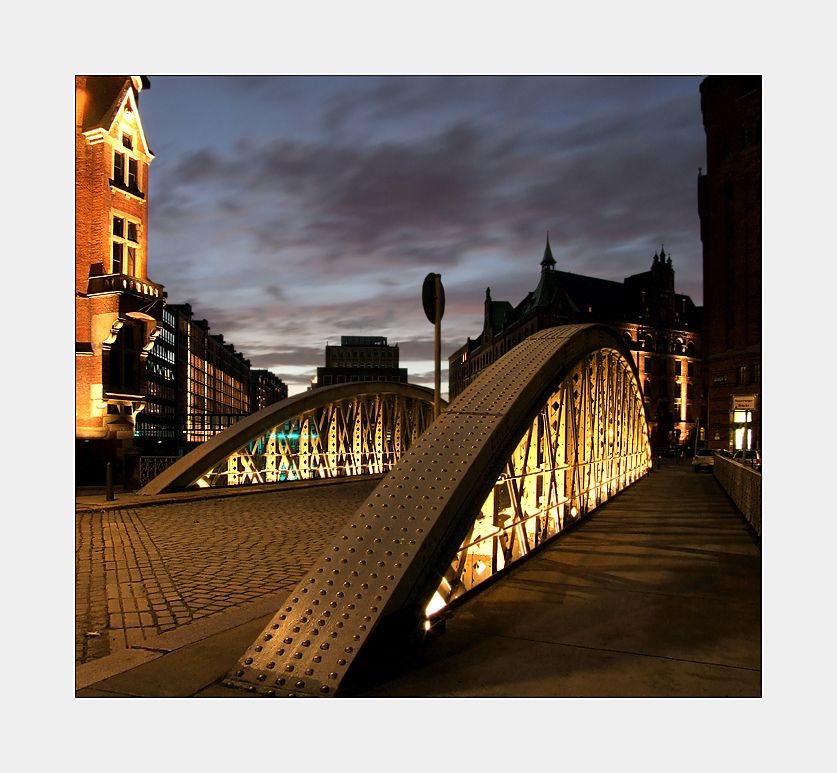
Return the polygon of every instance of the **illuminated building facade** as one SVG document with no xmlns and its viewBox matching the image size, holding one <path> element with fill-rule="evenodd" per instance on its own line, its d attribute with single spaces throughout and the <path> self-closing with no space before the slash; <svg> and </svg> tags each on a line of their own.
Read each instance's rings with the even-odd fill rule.
<svg viewBox="0 0 837 773">
<path fill-rule="evenodd" d="M 315 387 L 352 382 L 386 381 L 408 383 L 408 369 L 399 367 L 399 345 L 387 345 L 387 337 L 375 336 L 341 336 L 341 346 L 326 346 L 325 359 L 325 367 L 318 367 Z"/>
<path fill-rule="evenodd" d="M 144 409 L 147 388 L 146 359 L 158 332 L 164 297 L 163 287 L 149 279 L 147 241 L 148 201 L 148 167 L 153 158 L 144 133 L 138 107 L 139 93 L 150 85 L 143 76 L 76 76 L 75 188 L 76 322 L 76 483 L 94 485 L 104 483 L 107 462 L 112 462 L 116 480 L 128 484 L 136 480 L 136 450 L 133 446 L 135 417 Z"/>
<path fill-rule="evenodd" d="M 708 405 L 708 447 L 722 449 L 761 447 L 761 76 L 709 76 L 700 84 L 701 102 L 707 146 L 707 172 L 698 177 L 698 205 L 702 238 L 705 322 L 704 343 Z"/>
<path fill-rule="evenodd" d="M 177 410 L 182 447 L 189 451 L 249 413 L 250 362 L 230 344 L 226 343 L 222 335 L 212 335 L 207 320 L 195 320 L 189 303 L 167 306 L 175 314 L 176 376 L 179 387 L 177 391 Z"/>
<path fill-rule="evenodd" d="M 191 304 L 165 304 L 163 311 L 161 329 L 148 356 L 147 373 L 148 386 L 145 411 L 137 417 L 135 442 L 145 456 L 181 456 L 246 415 L 287 397 L 288 388 L 277 376 L 266 370 L 251 370 L 249 361 L 220 335 L 211 335 L 208 321 L 194 319 Z"/>
<path fill-rule="evenodd" d="M 249 398 L 250 412 L 253 413 L 288 397 L 288 386 L 277 376 L 268 370 L 260 369 L 251 369 L 250 374 L 250 385 Z"/>
<path fill-rule="evenodd" d="M 468 386 L 481 371 L 523 340 L 537 331 L 560 325 L 585 322 L 607 324 L 619 332 L 632 352 L 639 371 L 652 446 L 657 449 L 694 442 L 702 409 L 701 358 L 701 311 L 688 296 L 675 293 L 672 259 L 663 251 L 654 255 L 651 270 L 626 278 L 622 283 L 558 271 L 547 239 L 538 286 L 514 308 L 509 302 L 492 300 L 489 287 L 486 292 L 483 332 L 475 339 L 470 339 L 449 358 L 449 392 L 451 401 Z"/>
</svg>

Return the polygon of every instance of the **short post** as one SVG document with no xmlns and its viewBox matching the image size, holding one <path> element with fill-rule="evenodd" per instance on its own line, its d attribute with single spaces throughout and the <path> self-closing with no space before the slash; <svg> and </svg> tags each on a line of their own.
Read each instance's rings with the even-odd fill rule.
<svg viewBox="0 0 837 773">
<path fill-rule="evenodd" d="M 107 461 L 106 470 L 106 501 L 114 501 L 113 482 L 113 476 L 112 463 Z"/>
</svg>

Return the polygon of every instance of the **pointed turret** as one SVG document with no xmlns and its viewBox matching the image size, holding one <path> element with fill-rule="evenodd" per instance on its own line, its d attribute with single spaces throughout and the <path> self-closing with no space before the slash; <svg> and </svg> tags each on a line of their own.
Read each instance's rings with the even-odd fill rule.
<svg viewBox="0 0 837 773">
<path fill-rule="evenodd" d="M 543 257 L 540 264 L 542 267 L 542 272 L 548 270 L 553 270 L 556 262 L 552 254 L 549 239 L 549 233 L 547 233 L 547 241 Z"/>
</svg>

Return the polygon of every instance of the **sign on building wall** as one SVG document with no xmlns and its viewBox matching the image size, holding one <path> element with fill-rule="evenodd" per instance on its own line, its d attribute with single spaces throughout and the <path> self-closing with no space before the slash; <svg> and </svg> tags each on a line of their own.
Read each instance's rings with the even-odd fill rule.
<svg viewBox="0 0 837 773">
<path fill-rule="evenodd" d="M 752 411 L 756 410 L 756 395 L 734 395 L 731 397 L 732 403 L 732 411 Z"/>
</svg>

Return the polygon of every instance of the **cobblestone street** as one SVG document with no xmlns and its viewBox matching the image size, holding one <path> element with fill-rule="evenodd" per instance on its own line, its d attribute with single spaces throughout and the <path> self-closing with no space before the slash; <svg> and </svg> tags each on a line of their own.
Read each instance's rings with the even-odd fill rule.
<svg viewBox="0 0 837 773">
<path fill-rule="evenodd" d="M 141 647 L 149 638 L 295 586 L 332 537 L 380 481 L 376 478 L 327 485 L 136 507 L 126 506 L 103 510 L 84 510 L 76 512 L 76 665 L 85 663 L 130 647 Z"/>
</svg>

